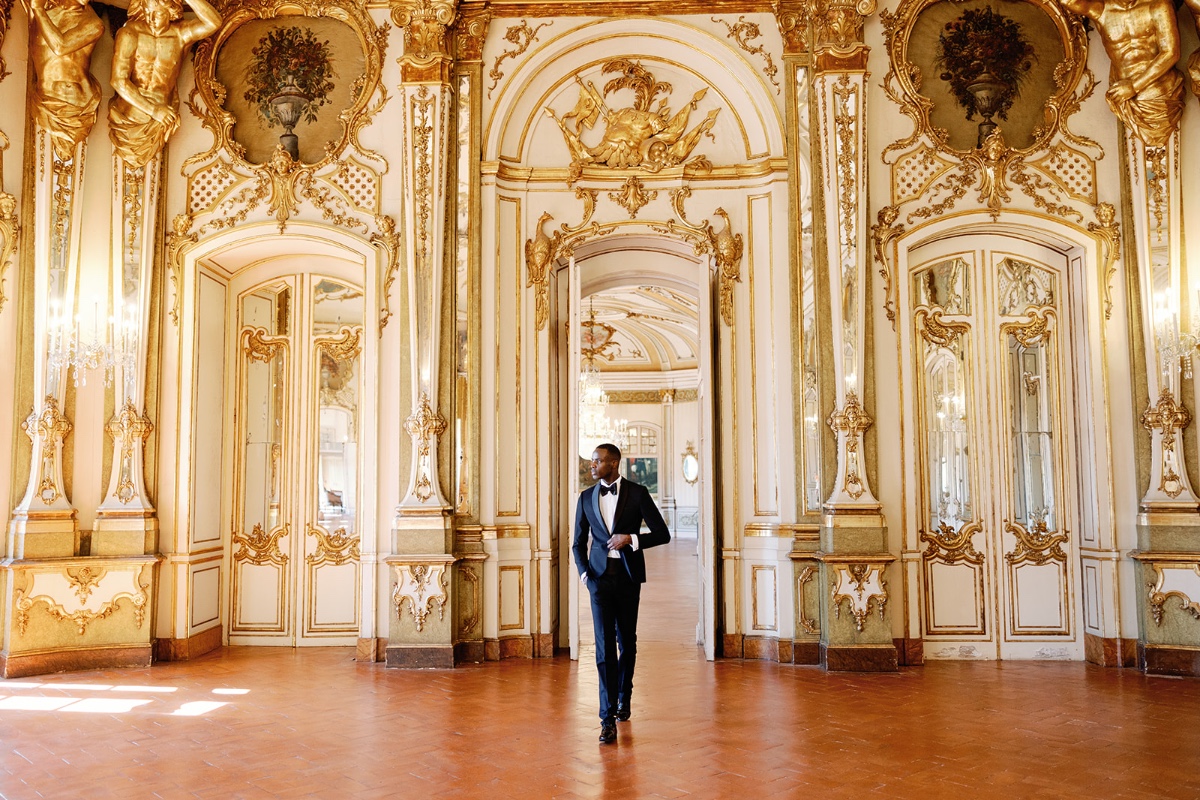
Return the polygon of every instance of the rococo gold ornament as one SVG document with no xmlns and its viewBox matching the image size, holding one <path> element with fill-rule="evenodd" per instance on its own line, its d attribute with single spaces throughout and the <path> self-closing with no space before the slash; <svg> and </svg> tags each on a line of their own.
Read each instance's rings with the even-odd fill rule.
<svg viewBox="0 0 1200 800">
<path fill-rule="evenodd" d="M 619 73 L 619 77 L 609 80 L 601 93 L 590 80 L 586 82 L 577 74 L 573 78 L 580 88 L 575 108 L 560 117 L 549 106 L 544 111 L 559 125 L 571 156 L 570 183 L 579 180 L 585 167 L 598 167 L 612 169 L 639 169 L 652 173 L 685 163 L 703 135 L 710 135 L 721 108 L 711 109 L 703 121 L 689 130 L 690 116 L 707 94 L 707 86 L 696 91 L 682 109 L 672 115 L 665 96 L 673 90 L 670 84 L 659 81 L 636 60 L 621 58 L 604 62 L 600 74 Z M 631 90 L 634 95 L 633 106 L 614 110 L 605 102 L 609 95 L 620 90 Z M 605 125 L 604 137 L 594 146 L 587 146 L 580 137 L 584 129 L 591 130 L 602 117 Z M 657 107 L 651 108 L 657 98 Z"/>
</svg>

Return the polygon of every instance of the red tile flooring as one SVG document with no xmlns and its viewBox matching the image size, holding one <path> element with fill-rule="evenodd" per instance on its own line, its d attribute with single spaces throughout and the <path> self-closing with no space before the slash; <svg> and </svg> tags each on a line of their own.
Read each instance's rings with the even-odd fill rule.
<svg viewBox="0 0 1200 800">
<path fill-rule="evenodd" d="M 66 674 L 0 682 L 0 795 L 4 798 L 194 798 L 660 797 L 1117 798 L 1200 798 L 1200 680 L 1175 680 L 1075 663 L 935 663 L 889 675 L 837 674 L 771 662 L 704 661 L 693 646 L 694 597 L 672 579 L 691 571 L 690 542 L 679 541 L 650 556 L 651 580 L 643 601 L 642 640 L 633 721 L 621 724 L 617 745 L 597 744 L 595 667 L 560 658 L 462 666 L 456 670 L 411 672 L 354 662 L 352 649 L 229 648 L 188 663 L 166 663 L 143 669 Z M 143 702 L 124 711 L 98 704 L 105 701 Z"/>
</svg>

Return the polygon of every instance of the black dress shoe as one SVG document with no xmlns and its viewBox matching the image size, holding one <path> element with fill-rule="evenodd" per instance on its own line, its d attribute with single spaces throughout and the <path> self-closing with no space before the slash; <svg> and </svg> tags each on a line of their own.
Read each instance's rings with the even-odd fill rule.
<svg viewBox="0 0 1200 800">
<path fill-rule="evenodd" d="M 623 722 L 631 720 L 631 710 L 628 703 L 620 702 L 619 701 L 616 713 L 616 719 Z"/>
<path fill-rule="evenodd" d="M 610 720 L 606 720 L 602 722 L 601 731 L 599 737 L 599 742 L 604 743 L 612 743 L 616 741 L 617 737 L 616 725 L 614 721 Z"/>
</svg>

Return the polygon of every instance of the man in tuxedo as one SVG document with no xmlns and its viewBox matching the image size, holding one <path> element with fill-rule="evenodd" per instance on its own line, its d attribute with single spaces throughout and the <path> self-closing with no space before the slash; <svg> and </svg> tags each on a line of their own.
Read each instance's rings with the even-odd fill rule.
<svg viewBox="0 0 1200 800">
<path fill-rule="evenodd" d="M 590 470 L 595 484 L 582 492 L 578 501 L 573 546 L 575 560 L 583 583 L 590 593 L 598 673 L 601 726 L 600 743 L 610 743 L 616 740 L 616 720 L 627 721 L 631 715 L 631 696 L 636 655 L 636 631 L 641 585 L 646 579 L 644 549 L 670 542 L 670 534 L 662 515 L 645 487 L 619 476 L 620 450 L 613 444 L 598 445 L 592 456 Z M 649 533 L 639 533 L 644 521 Z"/>
</svg>

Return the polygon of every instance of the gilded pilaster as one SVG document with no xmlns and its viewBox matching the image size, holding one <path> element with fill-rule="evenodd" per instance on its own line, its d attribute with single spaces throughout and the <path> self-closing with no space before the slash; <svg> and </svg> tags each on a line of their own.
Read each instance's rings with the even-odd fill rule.
<svg viewBox="0 0 1200 800">
<path fill-rule="evenodd" d="M 885 570 L 894 559 L 887 551 L 885 521 L 868 481 L 864 434 L 874 422 L 863 401 L 867 394 L 866 345 L 867 322 L 865 280 L 870 258 L 868 247 L 866 123 L 868 73 L 866 69 L 868 52 L 862 36 L 865 17 L 875 12 L 874 0 L 819 0 L 808 6 L 806 15 L 813 56 L 813 92 L 819 156 L 824 215 L 826 262 L 816 268 L 826 271 L 832 334 L 832 372 L 835 388 L 835 406 L 825 418 L 836 439 L 836 471 L 830 496 L 825 499 L 818 560 L 821 565 L 820 663 L 828 669 L 862 671 L 894 670 L 898 662 L 887 612 L 888 591 Z"/>
<path fill-rule="evenodd" d="M 404 53 L 399 59 L 401 78 L 398 99 L 402 109 L 404 231 L 402 239 L 409 297 L 410 385 L 414 406 L 403 427 L 412 439 L 410 481 L 395 518 L 391 564 L 393 604 L 386 655 L 387 666 L 413 667 L 453 665 L 454 604 L 450 578 L 454 561 L 452 509 L 439 475 L 439 447 L 449 424 L 440 403 L 452 393 L 441 391 L 444 343 L 442 301 L 447 271 L 447 211 L 453 194 L 455 113 L 451 27 L 457 17 L 457 3 L 437 0 L 392 3 L 392 20 L 403 29 Z"/>
</svg>

